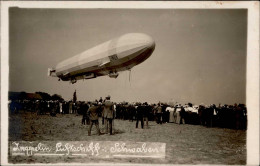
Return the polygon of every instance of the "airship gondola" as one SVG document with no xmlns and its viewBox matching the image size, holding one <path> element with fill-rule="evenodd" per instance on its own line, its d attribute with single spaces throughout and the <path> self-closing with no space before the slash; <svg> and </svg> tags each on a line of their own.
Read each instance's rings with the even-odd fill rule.
<svg viewBox="0 0 260 166">
<path fill-rule="evenodd" d="M 48 68 L 48 76 L 58 77 L 61 81 L 70 81 L 71 83 L 75 83 L 79 80 L 84 79 L 90 79 L 98 77 L 107 75 L 112 78 L 117 78 L 119 74 L 117 73 L 122 71 L 129 70 L 135 66 L 141 63 L 151 56 L 155 48 L 155 43 L 153 39 L 149 36 L 145 34 L 141 33 L 129 33 L 96 46 L 85 51 L 77 55 L 63 61 L 57 64 L 55 68 Z"/>
</svg>

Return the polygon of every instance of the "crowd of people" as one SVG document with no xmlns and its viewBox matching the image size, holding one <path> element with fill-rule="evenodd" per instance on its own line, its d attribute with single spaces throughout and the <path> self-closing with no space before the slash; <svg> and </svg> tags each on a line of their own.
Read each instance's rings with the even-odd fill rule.
<svg viewBox="0 0 260 166">
<path fill-rule="evenodd" d="M 100 134 L 98 118 L 102 118 L 102 124 L 105 125 L 106 133 L 112 134 L 112 127 L 113 119 L 136 121 L 136 128 L 138 128 L 140 122 L 142 128 L 149 125 L 149 121 L 156 121 L 157 124 L 171 123 L 182 124 L 186 124 L 203 125 L 209 127 L 220 127 L 236 129 L 247 129 L 247 109 L 244 104 L 224 105 L 219 105 L 217 106 L 213 104 L 208 106 L 202 104 L 198 106 L 195 106 L 190 103 L 183 105 L 179 104 L 171 105 L 164 103 L 153 104 L 136 102 L 138 103 L 127 103 L 129 102 L 116 103 L 110 101 L 110 96 L 108 96 L 103 100 L 101 96 L 101 99 L 91 102 L 53 101 L 35 100 L 37 101 L 23 100 L 15 100 L 9 102 L 9 109 L 11 114 L 19 113 L 20 110 L 34 112 L 40 115 L 45 114 L 49 114 L 52 116 L 56 116 L 56 114 L 73 114 L 82 115 L 82 125 L 90 125 L 88 133 L 90 136 L 91 134 L 92 125 L 96 125 L 97 133 Z"/>
<path fill-rule="evenodd" d="M 247 109 L 244 104 L 224 105 L 219 105 L 218 107 L 214 104 L 207 106 L 202 104 L 198 106 L 194 106 L 190 103 L 183 105 L 177 104 L 173 106 L 168 104 L 161 103 L 155 104 L 149 104 L 145 103 L 138 103 L 134 104 L 122 103 L 116 105 L 116 118 L 120 119 L 133 121 L 133 119 L 146 119 L 150 121 L 155 121 L 159 124 L 168 123 L 186 124 L 203 125 L 209 127 L 221 127 L 237 129 L 247 129 Z M 140 122 L 143 124 L 143 121 Z"/>
</svg>

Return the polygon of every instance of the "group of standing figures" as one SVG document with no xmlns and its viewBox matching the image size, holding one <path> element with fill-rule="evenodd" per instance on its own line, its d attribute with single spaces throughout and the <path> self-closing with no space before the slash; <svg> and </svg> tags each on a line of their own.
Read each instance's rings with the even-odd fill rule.
<svg viewBox="0 0 260 166">
<path fill-rule="evenodd" d="M 241 130 L 247 129 L 247 109 L 244 104 L 224 105 L 219 105 L 218 107 L 214 104 L 207 106 L 202 104 L 198 106 L 193 106 L 190 102 L 186 105 L 179 105 L 171 106 L 166 104 L 160 103 L 156 104 L 138 103 L 134 104 L 122 103 L 116 105 L 116 119 L 128 120 L 131 121 L 136 120 L 136 127 L 138 127 L 139 120 L 141 122 L 141 126 L 143 129 L 144 121 L 145 119 L 147 124 L 149 122 L 146 120 L 152 121 L 156 121 L 157 124 L 169 123 L 186 124 L 202 125 L 208 127 L 216 127 L 236 129 L 243 129 Z"/>
<path fill-rule="evenodd" d="M 100 105 L 99 106 L 97 102 L 92 103 L 91 102 L 89 107 L 86 103 L 85 106 L 85 108 L 82 113 L 83 114 L 82 123 L 83 124 L 90 124 L 88 131 L 88 135 L 90 136 L 91 135 L 91 131 L 93 124 L 95 124 L 97 131 L 98 135 L 102 134 L 101 133 L 99 127 L 99 123 L 98 119 L 101 113 L 102 115 L 102 124 L 105 125 L 105 133 L 108 133 L 109 130 L 109 134 L 112 135 L 112 126 L 113 120 L 115 117 L 115 110 L 114 105 L 110 100 L 110 96 L 108 96 L 104 102 Z"/>
<path fill-rule="evenodd" d="M 93 126 L 93 124 L 96 126 L 97 132 L 100 136 L 99 122 L 97 118 L 102 117 L 102 125 L 105 125 L 105 133 L 108 133 L 108 130 L 110 135 L 112 135 L 113 118 L 114 119 L 120 119 L 132 121 L 136 120 L 136 126 L 134 127 L 138 128 L 139 124 L 140 121 L 141 125 L 142 130 L 143 129 L 145 125 L 148 129 L 148 121 L 151 120 L 155 120 L 157 124 L 162 124 L 170 121 L 166 119 L 169 118 L 169 112 L 164 111 L 163 105 L 159 103 L 158 105 L 151 106 L 145 102 L 146 103 L 137 103 L 136 105 L 132 105 L 130 104 L 126 106 L 127 105 L 113 104 L 110 100 L 110 96 L 108 96 L 104 102 L 100 101 L 93 102 L 88 104 L 84 104 L 81 110 L 82 116 L 82 124 L 87 124 L 91 126 L 89 126 L 88 135 L 91 135 L 91 130 Z M 176 124 L 178 120 L 180 123 L 178 124 L 184 123 L 184 116 L 183 112 L 185 111 L 182 107 L 180 114 L 178 114 L 176 122 Z M 126 116 L 122 116 L 122 112 L 124 115 Z M 151 112 L 152 110 L 152 114 L 151 116 Z"/>
<path fill-rule="evenodd" d="M 110 95 L 104 101 L 101 97 L 99 101 L 91 102 L 83 102 L 79 101 L 75 103 L 71 101 L 70 102 L 62 101 L 46 101 L 42 100 L 38 101 L 22 100 L 9 100 L 9 109 L 11 114 L 17 114 L 21 111 L 25 111 L 34 112 L 38 115 L 44 115 L 48 113 L 55 117 L 57 113 L 64 114 L 72 114 L 83 115 L 82 124 L 91 124 L 89 130 L 91 131 L 93 124 L 97 126 L 98 134 L 100 134 L 98 118 L 102 116 L 102 125 L 105 125 L 105 132 L 112 134 L 113 119 L 126 120 L 132 121 L 136 120 L 136 124 L 135 127 L 138 128 L 140 122 L 143 129 L 145 124 L 148 128 L 148 121 L 156 121 L 157 124 L 169 123 L 202 125 L 209 127 L 220 127 L 236 129 L 247 129 L 247 109 L 244 104 L 222 105 L 217 106 L 213 104 L 209 106 L 202 105 L 196 106 L 190 104 L 182 106 L 180 105 L 175 105 L 175 106 L 162 103 L 155 104 L 141 103 L 129 103 L 125 102 L 119 103 L 114 103 L 110 101 Z"/>
<path fill-rule="evenodd" d="M 157 124 L 169 123 L 167 122 L 169 122 L 170 114 L 171 116 L 170 112 L 165 110 L 164 106 L 160 103 L 159 103 L 156 105 L 152 106 L 148 105 L 146 102 L 142 104 L 137 104 L 135 108 L 137 110 L 132 115 L 136 116 L 136 128 L 138 128 L 138 124 L 140 120 L 141 124 L 141 127 L 144 128 L 144 120 L 147 127 L 148 127 L 148 121 L 151 120 L 155 120 Z M 176 114 L 175 123 L 180 123 L 178 124 L 184 123 L 184 113 L 182 113 L 186 111 L 184 109 L 183 106 L 179 114 Z M 133 116 L 131 116 L 132 122 L 133 120 Z M 178 116 L 178 120 L 177 118 Z"/>
</svg>

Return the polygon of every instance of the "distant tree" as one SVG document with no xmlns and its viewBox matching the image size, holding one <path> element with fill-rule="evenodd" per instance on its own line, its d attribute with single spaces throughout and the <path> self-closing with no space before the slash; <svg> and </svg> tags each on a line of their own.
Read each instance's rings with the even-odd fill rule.
<svg viewBox="0 0 260 166">
<path fill-rule="evenodd" d="M 61 95 L 55 94 L 51 96 L 51 99 L 54 100 L 64 101 L 64 100 Z"/>
<path fill-rule="evenodd" d="M 49 94 L 45 92 L 35 92 L 35 93 L 40 95 L 41 96 L 43 100 L 51 100 L 52 99 L 50 94 Z"/>
</svg>

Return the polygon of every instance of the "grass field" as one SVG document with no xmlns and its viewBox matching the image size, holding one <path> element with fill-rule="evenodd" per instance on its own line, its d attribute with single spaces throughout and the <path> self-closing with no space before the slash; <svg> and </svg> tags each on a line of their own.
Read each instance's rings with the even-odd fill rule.
<svg viewBox="0 0 260 166">
<path fill-rule="evenodd" d="M 57 117 L 52 117 L 48 115 L 37 115 L 33 113 L 26 112 L 9 116 L 9 141 L 92 141 L 122 141 L 145 142 L 159 142 L 166 143 L 166 155 L 165 159 L 126 158 L 106 159 L 73 158 L 67 157 L 36 157 L 38 156 L 26 157 L 18 156 L 9 158 L 9 163 L 59 163 L 63 162 L 70 163 L 137 163 L 170 164 L 237 164 L 239 165 L 246 164 L 246 131 L 220 128 L 209 128 L 197 125 L 180 125 L 172 123 L 168 123 L 160 125 L 151 120 L 149 123 L 149 127 L 144 129 L 135 129 L 135 122 L 130 122 L 126 120 L 114 120 L 114 135 L 97 135 L 95 125 L 92 129 L 92 135 L 88 137 L 88 125 L 82 125 L 81 122 L 82 117 L 74 114 L 57 115 Z M 101 132 L 104 132 L 104 129 L 100 120 L 100 124 Z"/>
</svg>

